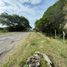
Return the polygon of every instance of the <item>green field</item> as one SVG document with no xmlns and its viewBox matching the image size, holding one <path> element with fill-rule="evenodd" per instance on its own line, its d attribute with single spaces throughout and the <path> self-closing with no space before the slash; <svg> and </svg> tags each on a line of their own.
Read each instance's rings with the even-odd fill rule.
<svg viewBox="0 0 67 67">
<path fill-rule="evenodd" d="M 39 51 L 47 54 L 48 56 L 49 54 L 50 59 L 51 59 L 55 66 L 56 67 L 67 67 L 67 39 L 64 43 L 62 39 L 61 40 L 59 39 L 54 39 L 46 36 L 38 32 L 34 33 L 36 32 L 33 32 L 29 33 L 29 35 L 22 41 L 24 42 L 21 41 L 14 51 L 11 51 L 8 55 L 8 57 L 7 55 L 5 61 L 7 62 L 3 62 L 5 63 L 0 66 L 3 67 L 22 67 L 25 62 L 27 58 L 33 54 L 34 54 L 35 51 Z M 46 64 L 44 63 L 43 62 L 42 67 L 46 67 Z"/>
</svg>

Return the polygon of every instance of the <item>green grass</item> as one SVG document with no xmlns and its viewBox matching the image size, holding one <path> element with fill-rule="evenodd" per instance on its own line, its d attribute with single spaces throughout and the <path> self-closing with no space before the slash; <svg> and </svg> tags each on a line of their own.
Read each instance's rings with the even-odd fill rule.
<svg viewBox="0 0 67 67">
<path fill-rule="evenodd" d="M 5 30 L 0 30 L 0 35 L 5 34 L 3 33 L 7 33 L 7 31 Z"/>
<path fill-rule="evenodd" d="M 56 67 L 67 67 L 67 39 L 64 43 L 63 40 L 56 39 L 50 38 L 40 33 L 31 32 L 23 41 L 23 44 L 21 40 L 21 44 L 20 42 L 19 44 L 14 51 L 11 51 L 8 55 L 8 57 L 7 55 L 5 61 L 7 62 L 5 62 L 0 66 L 3 67 L 22 67 L 28 57 L 34 54 L 35 51 L 39 51 L 43 53 L 47 53 L 45 54 L 49 55 L 50 59 L 51 59 L 55 66 Z M 42 62 L 42 67 L 47 67 L 46 63 L 44 62 Z"/>
</svg>

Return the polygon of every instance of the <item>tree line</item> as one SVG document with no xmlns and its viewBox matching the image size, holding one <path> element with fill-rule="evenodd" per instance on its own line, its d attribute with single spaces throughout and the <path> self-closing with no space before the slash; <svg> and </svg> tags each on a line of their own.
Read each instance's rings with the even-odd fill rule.
<svg viewBox="0 0 67 67">
<path fill-rule="evenodd" d="M 41 17 L 43 18 L 41 18 L 35 22 L 35 30 L 38 31 L 44 32 L 48 35 L 55 35 L 56 32 L 58 34 L 56 35 L 61 35 L 62 37 L 62 32 L 64 31 L 67 35 L 67 31 L 66 31 L 64 30 L 64 26 L 67 22 L 65 22 L 65 15 L 63 9 L 65 5 L 66 3 L 67 5 L 67 1 L 65 0 L 60 0 L 57 2 L 52 6 L 48 8 L 46 12 L 44 12 L 43 16 Z M 65 29 L 67 30 L 67 28 Z M 67 12 L 66 11 L 66 13 L 67 13 Z"/>
</svg>

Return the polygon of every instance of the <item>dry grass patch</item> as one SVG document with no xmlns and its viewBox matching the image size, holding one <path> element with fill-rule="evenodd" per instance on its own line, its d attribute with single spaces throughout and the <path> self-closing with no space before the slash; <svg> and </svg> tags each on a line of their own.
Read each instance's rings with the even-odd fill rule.
<svg viewBox="0 0 67 67">
<path fill-rule="evenodd" d="M 3 64 L 2 67 L 22 67 L 28 57 L 32 55 L 35 51 L 39 51 L 47 54 L 53 62 L 55 66 L 56 67 L 67 67 L 67 44 L 66 40 L 65 43 L 61 40 L 51 38 L 47 37 L 46 36 L 42 34 L 37 32 L 38 33 L 33 32 L 29 33 L 29 35 L 22 41 L 24 42 L 18 43 L 20 44 L 16 47 L 15 51 L 10 53 L 7 58 L 9 59 L 6 61 L 7 62 Z M 45 65 L 44 62 L 41 63 L 43 63 L 42 67 L 46 66 Z"/>
</svg>

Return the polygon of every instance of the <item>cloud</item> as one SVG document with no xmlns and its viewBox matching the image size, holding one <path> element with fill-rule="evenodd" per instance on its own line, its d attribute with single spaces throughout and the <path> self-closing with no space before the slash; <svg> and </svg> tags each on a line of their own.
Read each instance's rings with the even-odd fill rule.
<svg viewBox="0 0 67 67">
<path fill-rule="evenodd" d="M 4 6 L 4 3 L 0 0 L 0 8 Z"/>
<path fill-rule="evenodd" d="M 43 0 L 22 0 L 24 1 L 20 0 L 19 1 L 19 2 L 24 3 L 30 3 L 34 5 L 38 4 Z"/>
<path fill-rule="evenodd" d="M 30 0 L 30 3 L 35 5 L 41 3 L 42 0 Z"/>
<path fill-rule="evenodd" d="M 12 14 L 17 14 L 22 15 L 20 14 L 27 13 L 25 14 L 30 15 L 35 17 L 37 13 L 38 15 L 39 13 L 40 12 L 35 10 L 37 9 L 33 8 L 33 6 L 32 7 L 31 9 L 30 6 L 33 5 L 39 4 L 42 0 L 22 0 L 24 1 L 20 0 L 0 0 L 0 13 L 5 12 L 7 12 L 11 14 L 14 13 Z M 24 3 L 27 3 L 29 5 L 24 5 Z"/>
<path fill-rule="evenodd" d="M 0 0 L 0 14 L 4 12 L 6 12 L 10 14 L 17 14 L 23 16 L 25 16 L 27 19 L 28 17 L 28 19 L 33 27 L 34 23 L 36 20 L 37 19 L 41 17 L 46 9 L 51 5 L 57 1 L 58 0 Z"/>
</svg>

